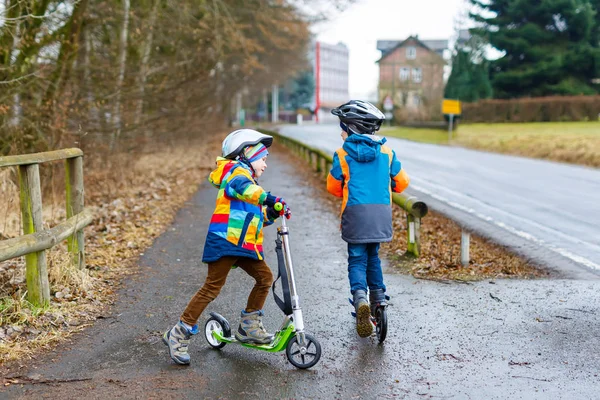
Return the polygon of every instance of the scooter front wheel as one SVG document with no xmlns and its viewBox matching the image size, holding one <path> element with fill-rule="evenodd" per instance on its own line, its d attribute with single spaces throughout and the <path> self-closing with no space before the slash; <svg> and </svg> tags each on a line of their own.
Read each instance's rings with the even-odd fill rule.
<svg viewBox="0 0 600 400">
<path fill-rule="evenodd" d="M 312 367 L 320 360 L 321 354 L 321 347 L 318 341 L 311 334 L 305 334 L 305 346 L 301 347 L 298 342 L 298 337 L 294 336 L 288 343 L 286 349 L 286 354 L 288 359 L 291 364 L 300 369 L 306 369 Z"/>
<path fill-rule="evenodd" d="M 210 346 L 214 348 L 219 349 L 225 346 L 227 342 L 221 342 L 213 336 L 213 332 L 216 332 L 223 337 L 224 333 L 224 328 L 221 322 L 217 318 L 211 317 L 206 321 L 204 333 L 206 339 Z"/>
<path fill-rule="evenodd" d="M 379 343 L 381 343 L 385 340 L 387 333 L 387 312 L 385 307 L 378 306 L 375 311 L 376 333 Z"/>
</svg>

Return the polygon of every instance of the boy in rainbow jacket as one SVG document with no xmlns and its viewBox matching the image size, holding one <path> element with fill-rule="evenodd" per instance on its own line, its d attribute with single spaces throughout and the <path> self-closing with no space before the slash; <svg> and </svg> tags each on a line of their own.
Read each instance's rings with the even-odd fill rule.
<svg viewBox="0 0 600 400">
<path fill-rule="evenodd" d="M 353 100 L 332 110 L 332 114 L 339 117 L 344 145 L 334 153 L 332 166 L 327 179 L 327 188 L 330 193 L 343 199 L 341 211 L 341 229 L 342 239 L 348 243 L 348 276 L 356 314 L 356 327 L 359 337 L 367 337 L 373 334 L 373 326 L 367 292 L 371 303 L 386 303 L 385 286 L 378 251 L 381 242 L 388 242 L 393 240 L 391 198 L 392 192 L 400 193 L 409 185 L 409 179 L 393 150 L 384 145 L 386 139 L 373 135 L 380 127 L 385 117 L 376 107 L 366 101 Z"/>
<path fill-rule="evenodd" d="M 264 260 L 262 228 L 273 223 L 287 208 L 284 199 L 272 195 L 259 186 L 257 180 L 263 173 L 267 166 L 266 161 L 268 150 L 273 141 L 272 137 L 250 129 L 240 129 L 229 134 L 222 143 L 222 157 L 217 158 L 217 168 L 210 174 L 209 181 L 219 190 L 216 201 L 216 207 L 211 219 L 205 243 L 202 261 L 208 264 L 208 273 L 204 284 L 192 298 L 181 316 L 180 321 L 163 335 L 163 341 L 168 346 L 171 358 L 178 364 L 186 365 L 190 363 L 188 348 L 191 336 L 198 332 L 197 320 L 210 302 L 218 296 L 232 267 L 237 266 L 255 279 L 256 283 L 249 296 L 246 307 L 241 313 L 241 320 L 235 335 L 236 339 L 245 343 L 267 344 L 271 342 L 273 335 L 267 332 L 262 323 L 263 307 L 273 280 L 272 272 Z M 279 213 L 273 209 L 277 202 L 282 203 L 284 207 Z"/>
</svg>

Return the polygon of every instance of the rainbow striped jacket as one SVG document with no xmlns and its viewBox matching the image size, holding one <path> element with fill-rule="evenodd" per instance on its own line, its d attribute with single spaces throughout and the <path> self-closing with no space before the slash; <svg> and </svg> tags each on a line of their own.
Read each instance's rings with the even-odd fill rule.
<svg viewBox="0 0 600 400">
<path fill-rule="evenodd" d="M 262 228 L 275 222 L 267 217 L 266 207 L 262 205 L 268 194 L 264 189 L 257 184 L 249 167 L 242 163 L 218 157 L 216 161 L 218 167 L 209 175 L 209 182 L 219 190 L 216 200 L 216 207 L 211 219 L 205 243 L 202 261 L 206 263 L 214 262 L 225 256 L 247 257 L 259 260 L 263 260 L 263 237 Z"/>
</svg>

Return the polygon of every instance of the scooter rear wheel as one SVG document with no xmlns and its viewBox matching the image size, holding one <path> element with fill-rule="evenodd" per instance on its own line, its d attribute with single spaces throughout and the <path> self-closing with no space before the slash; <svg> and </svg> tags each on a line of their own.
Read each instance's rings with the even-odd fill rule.
<svg viewBox="0 0 600 400">
<path fill-rule="evenodd" d="M 288 343 L 286 349 L 286 354 L 288 359 L 291 364 L 300 369 L 306 369 L 312 367 L 320 360 L 321 354 L 321 347 L 318 341 L 310 334 L 305 334 L 305 351 L 302 355 L 302 350 L 298 342 L 297 336 L 294 336 Z"/>
<path fill-rule="evenodd" d="M 207 321 L 205 325 L 205 329 L 204 331 L 206 340 L 211 347 L 218 349 L 222 348 L 228 343 L 218 341 L 213 335 L 212 332 L 215 331 L 223 336 L 224 332 L 224 328 L 220 321 L 214 317 L 210 317 Z"/>
<path fill-rule="evenodd" d="M 385 307 L 380 306 L 376 308 L 375 313 L 376 329 L 376 333 L 379 343 L 381 343 L 385 340 L 387 333 L 387 312 Z"/>
</svg>

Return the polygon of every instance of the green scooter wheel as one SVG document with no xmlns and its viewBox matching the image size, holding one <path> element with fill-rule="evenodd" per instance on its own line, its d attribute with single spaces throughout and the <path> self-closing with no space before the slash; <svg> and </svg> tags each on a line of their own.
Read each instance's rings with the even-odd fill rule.
<svg viewBox="0 0 600 400">
<path fill-rule="evenodd" d="M 313 366 L 320 360 L 321 354 L 321 347 L 318 341 L 310 334 L 305 334 L 305 345 L 304 354 L 299 344 L 297 336 L 294 336 L 288 343 L 286 349 L 286 355 L 291 364 L 300 369 L 306 369 Z"/>
<path fill-rule="evenodd" d="M 210 346 L 216 349 L 219 349 L 225 346 L 228 343 L 221 342 L 214 337 L 212 333 L 215 332 L 222 336 L 224 335 L 224 328 L 220 321 L 214 317 L 210 317 L 207 321 L 205 325 L 205 329 L 204 331 L 206 340 Z"/>
</svg>

